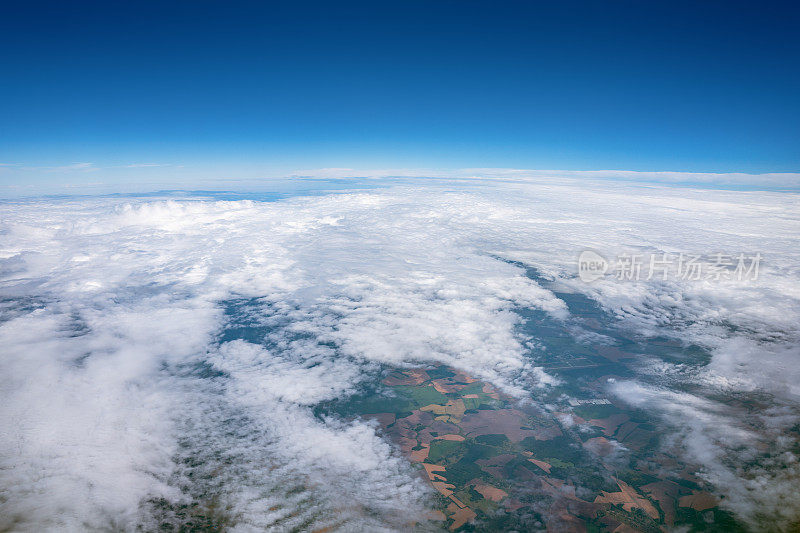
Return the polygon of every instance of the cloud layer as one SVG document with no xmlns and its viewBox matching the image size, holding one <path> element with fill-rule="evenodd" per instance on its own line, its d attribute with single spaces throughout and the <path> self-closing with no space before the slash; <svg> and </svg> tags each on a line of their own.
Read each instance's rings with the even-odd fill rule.
<svg viewBox="0 0 800 533">
<path fill-rule="evenodd" d="M 709 478 L 729 494 L 733 509 L 746 517 L 776 501 L 785 508 L 791 501 L 791 479 L 776 473 L 797 467 L 784 429 L 797 422 L 800 303 L 797 196 L 791 194 L 694 190 L 609 184 L 540 183 L 522 180 L 454 182 L 421 180 L 383 188 L 269 202 L 202 199 L 121 199 L 37 200 L 3 203 L 0 227 L 0 280 L 2 289 L 0 407 L 0 529 L 100 529 L 187 519 L 177 511 L 183 503 L 199 516 L 241 529 L 318 525 L 368 530 L 405 528 L 410 514 L 422 514 L 428 494 L 415 472 L 368 423 L 315 417 L 314 404 L 350 394 L 384 367 L 437 362 L 453 365 L 523 398 L 553 381 L 532 359 L 516 308 L 539 308 L 557 321 L 569 317 L 566 304 L 507 259 L 529 265 L 568 290 L 589 295 L 629 330 L 643 336 L 668 334 L 709 348 L 713 359 L 700 367 L 644 360 L 639 376 L 629 386 L 610 389 L 623 400 L 662 413 L 665 420 L 693 419 L 689 429 L 673 424 L 672 435 L 709 470 Z M 575 280 L 575 259 L 587 247 L 611 256 L 627 252 L 760 253 L 765 257 L 760 279 L 749 283 L 672 281 L 624 282 L 607 279 L 588 285 Z M 713 395 L 754 392 L 770 395 L 770 404 L 745 425 Z M 781 436 L 774 465 L 747 472 L 726 465 L 748 459 L 739 450 L 745 445 L 757 448 Z M 769 487 L 769 491 L 736 489 L 740 481 Z"/>
</svg>

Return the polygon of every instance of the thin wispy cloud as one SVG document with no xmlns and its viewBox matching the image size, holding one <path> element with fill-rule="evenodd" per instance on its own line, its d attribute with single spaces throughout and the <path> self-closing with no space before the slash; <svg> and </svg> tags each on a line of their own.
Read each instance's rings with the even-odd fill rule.
<svg viewBox="0 0 800 533">
<path fill-rule="evenodd" d="M 430 168 L 322 168 L 318 169 L 297 170 L 292 175 L 337 178 L 348 178 L 423 177 L 453 179 L 481 179 L 492 178 L 524 180 L 572 179 L 585 181 L 590 180 L 610 180 L 646 183 L 682 184 L 699 186 L 724 187 L 740 186 L 800 189 L 800 173 L 793 172 L 779 173 L 749 173 L 731 172 L 727 173 L 663 171 L 597 170 L 522 169 L 506 168 L 464 168 L 460 169 Z"/>
<path fill-rule="evenodd" d="M 38 170 L 44 170 L 50 172 L 90 172 L 99 170 L 100 169 L 90 162 L 77 162 L 66 165 L 60 166 L 41 167 L 37 167 Z"/>
</svg>

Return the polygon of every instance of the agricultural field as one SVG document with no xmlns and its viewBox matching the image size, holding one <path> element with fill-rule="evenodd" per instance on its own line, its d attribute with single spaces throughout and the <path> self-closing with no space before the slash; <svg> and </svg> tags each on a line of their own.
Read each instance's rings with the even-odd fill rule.
<svg viewBox="0 0 800 533">
<path fill-rule="evenodd" d="M 524 529 L 546 527 L 560 530 L 591 531 L 631 530 L 654 532 L 683 525 L 697 531 L 730 531 L 739 528 L 729 513 L 719 509 L 719 502 L 690 466 L 655 451 L 655 428 L 645 415 L 611 403 L 587 404 L 547 412 L 515 400 L 489 384 L 446 366 L 390 371 L 382 381 L 381 393 L 350 400 L 345 404 L 329 405 L 341 414 L 372 419 L 408 459 L 419 466 L 420 473 L 435 491 L 432 518 L 452 531 Z M 620 448 L 634 451 L 627 458 Z"/>
</svg>

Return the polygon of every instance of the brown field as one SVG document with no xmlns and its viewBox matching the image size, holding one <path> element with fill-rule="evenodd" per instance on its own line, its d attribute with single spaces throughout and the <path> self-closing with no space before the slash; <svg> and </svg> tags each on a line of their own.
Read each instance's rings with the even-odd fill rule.
<svg viewBox="0 0 800 533">
<path fill-rule="evenodd" d="M 444 435 L 441 435 L 437 437 L 435 437 L 435 440 L 462 441 L 466 439 L 462 436 L 457 434 L 448 434 Z"/>
<path fill-rule="evenodd" d="M 667 481 L 660 481 L 644 485 L 640 487 L 644 492 L 657 501 L 664 512 L 665 523 L 670 527 L 674 524 L 676 513 L 676 501 L 681 490 L 687 490 L 682 488 L 678 484 Z"/>
<path fill-rule="evenodd" d="M 422 449 L 416 450 L 409 450 L 410 454 L 410 460 L 417 462 L 421 462 L 425 461 L 428 457 L 430 446 L 427 444 L 420 444 L 422 447 Z"/>
<path fill-rule="evenodd" d="M 544 461 L 539 460 L 532 458 L 528 458 L 528 460 L 540 468 L 544 471 L 549 474 L 552 467 L 550 464 Z"/>
<path fill-rule="evenodd" d="M 474 486 L 475 490 L 481 494 L 485 498 L 494 502 L 499 502 L 509 495 L 503 490 L 484 483 L 479 483 Z"/>
<path fill-rule="evenodd" d="M 703 511 L 717 506 L 718 502 L 717 498 L 711 494 L 706 492 L 696 492 L 690 495 L 684 496 L 679 499 L 679 507 L 689 507 L 698 511 Z"/>
<path fill-rule="evenodd" d="M 427 373 L 423 370 L 414 369 L 416 370 L 411 370 L 397 371 L 393 372 L 383 380 L 383 383 L 390 386 L 418 385 L 430 379 Z"/>
<path fill-rule="evenodd" d="M 651 502 L 637 493 L 635 489 L 626 483 L 620 480 L 615 480 L 620 488 L 620 492 L 610 493 L 603 490 L 601 495 L 596 497 L 593 503 L 608 503 L 618 505 L 622 505 L 623 509 L 630 512 L 634 508 L 639 508 L 655 520 L 659 520 L 659 514 Z"/>
<path fill-rule="evenodd" d="M 469 521 L 473 520 L 477 514 L 467 507 L 460 507 L 455 503 L 451 503 L 447 510 L 452 513 L 450 518 L 454 520 L 453 524 L 448 528 L 452 531 L 459 528 Z"/>
</svg>

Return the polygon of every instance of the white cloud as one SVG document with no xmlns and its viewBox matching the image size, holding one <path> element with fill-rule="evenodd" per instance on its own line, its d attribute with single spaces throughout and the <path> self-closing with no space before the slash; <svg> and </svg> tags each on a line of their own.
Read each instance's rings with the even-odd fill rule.
<svg viewBox="0 0 800 533">
<path fill-rule="evenodd" d="M 422 505 L 417 478 L 368 423 L 318 419 L 310 412 L 314 403 L 348 394 L 381 366 L 438 362 L 458 366 L 517 395 L 555 381 L 528 357 L 527 339 L 518 330 L 517 307 L 538 307 L 558 321 L 569 316 L 565 303 L 498 256 L 532 265 L 568 289 L 589 294 L 630 329 L 644 335 L 668 332 L 711 349 L 712 363 L 691 375 L 678 365 L 665 364 L 657 386 L 651 366 L 629 388 L 629 401 L 710 427 L 721 415 L 707 398 L 678 396 L 670 387 L 682 382 L 716 391 L 764 391 L 778 396 L 777 406 L 797 405 L 796 351 L 800 318 L 798 223 L 795 194 L 690 190 L 613 184 L 474 179 L 469 185 L 445 180 L 412 182 L 383 189 L 285 200 L 279 202 L 118 199 L 7 202 L 0 206 L 0 283 L 9 302 L 0 331 L 0 398 L 5 402 L 0 411 L 0 481 L 6 488 L 0 530 L 20 519 L 25 528 L 102 528 L 112 515 L 123 530 L 162 512 L 140 502 L 161 496 L 172 502 L 211 495 L 223 502 L 229 519 L 243 528 L 281 527 L 315 517 L 322 523 L 355 523 L 373 516 L 371 527 L 400 527 L 403 511 Z M 672 282 L 583 284 L 575 280 L 575 258 L 586 247 L 611 255 L 624 251 L 761 252 L 765 258 L 762 279 L 748 285 Z M 728 446 L 757 438 L 746 428 L 699 443 L 691 452 L 732 481 L 722 460 Z M 233 302 L 261 338 L 215 341 L 230 319 L 223 308 Z M 781 410 L 762 413 L 762 422 L 780 437 L 793 419 Z M 783 487 L 769 468 L 759 478 L 775 492 Z M 748 490 L 736 501 L 745 512 L 754 492 Z"/>
</svg>

